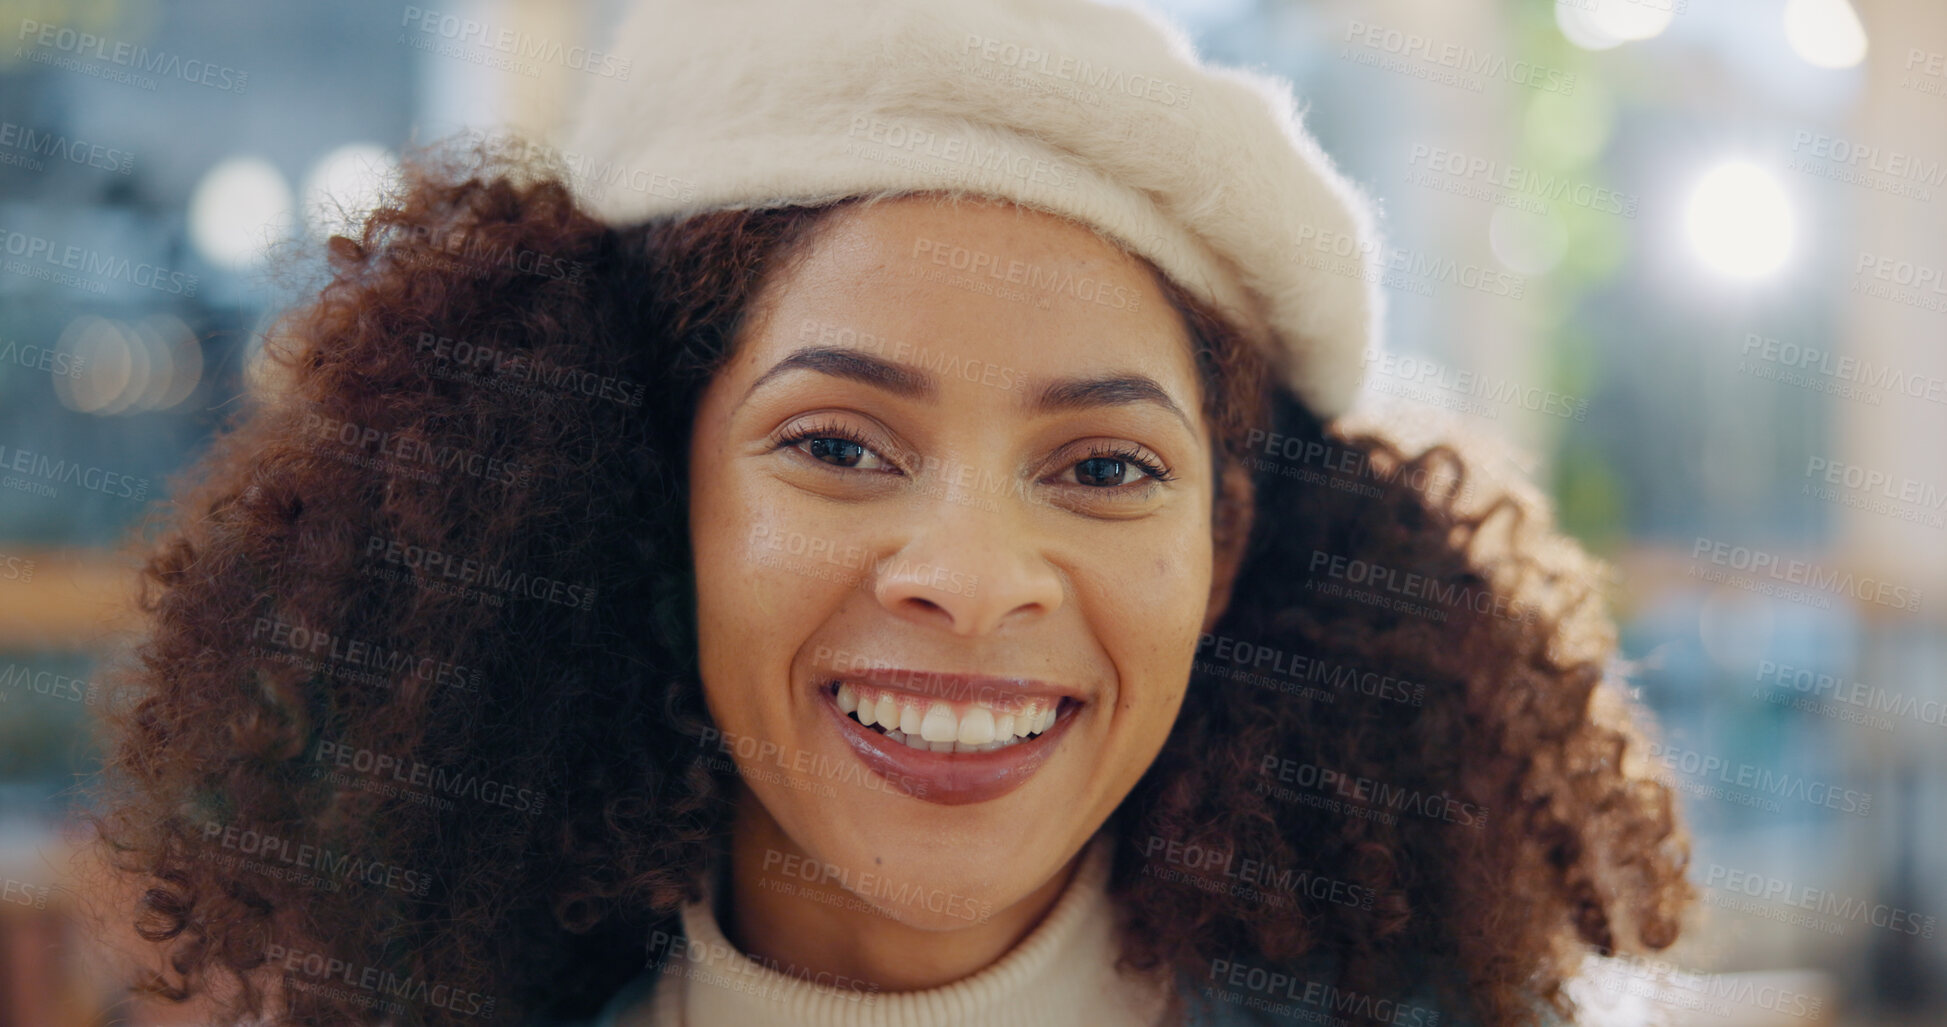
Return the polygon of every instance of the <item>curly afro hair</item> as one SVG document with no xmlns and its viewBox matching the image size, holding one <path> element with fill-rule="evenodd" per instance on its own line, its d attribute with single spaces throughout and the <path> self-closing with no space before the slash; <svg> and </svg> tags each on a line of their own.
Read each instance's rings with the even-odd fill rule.
<svg viewBox="0 0 1947 1027">
<path fill-rule="evenodd" d="M 579 210 L 557 169 L 485 151 L 417 157 L 394 198 L 328 249 L 329 283 L 268 333 L 264 382 L 140 532 L 145 635 L 115 673 L 144 697 L 117 719 L 95 823 L 103 856 L 138 898 L 125 918 L 154 950 L 136 986 L 151 994 L 291 1024 L 519 1022 L 590 1014 L 643 967 L 650 932 L 679 930 L 678 910 L 722 851 L 735 775 L 698 744 L 710 725 L 697 682 L 684 458 L 696 396 L 729 354 L 756 289 L 844 205 L 723 212 L 617 230 Z M 1600 565 L 1552 528 L 1547 505 L 1523 485 L 1494 482 L 1455 444 L 1408 451 L 1382 426 L 1321 425 L 1221 320 L 1163 280 L 1193 339 L 1221 460 L 1249 471 L 1249 495 L 1229 489 L 1216 524 L 1248 548 L 1225 615 L 1201 645 L 1186 700 L 1165 748 L 1113 816 L 1124 965 L 1206 982 L 1215 959 L 1268 967 L 1329 966 L 1336 986 L 1376 995 L 1429 989 L 1463 1019 L 1510 1025 L 1573 1011 L 1562 987 L 1583 956 L 1668 947 L 1693 892 L 1683 877 L 1690 850 L 1670 792 L 1641 769 L 1642 736 L 1618 684 Z M 1334 885 L 1266 896 L 1205 879 L 1245 859 Z M 1411 603 L 1362 584 L 1381 572 L 1416 575 Z"/>
</svg>

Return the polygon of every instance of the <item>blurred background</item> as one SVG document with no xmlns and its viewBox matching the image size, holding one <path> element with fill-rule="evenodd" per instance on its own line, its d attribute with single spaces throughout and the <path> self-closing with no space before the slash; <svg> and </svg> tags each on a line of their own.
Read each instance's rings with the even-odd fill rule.
<svg viewBox="0 0 1947 1027">
<path fill-rule="evenodd" d="M 1886 0 L 1382 0 L 1154 0 L 1213 58 L 1288 76 L 1328 152 L 1384 207 L 1388 354 L 1367 367 L 1372 402 L 1504 439 L 1510 461 L 1552 493 L 1567 528 L 1616 568 L 1612 595 L 1639 696 L 1660 724 L 1657 771 L 1685 793 L 1702 902 L 1695 927 L 1665 961 L 1592 976 L 1590 1006 L 1650 1004 L 1682 1023 L 1947 1024 L 1947 745 L 1947 72 L 1947 5 Z M 302 4 L 137 0 L 0 0 L 0 881 L 0 1026 L 173 1022 L 126 1001 L 80 934 L 83 910 L 67 890 L 95 714 L 125 700 L 90 679 L 131 630 L 125 533 L 248 390 L 262 330 L 302 285 L 271 273 L 267 255 L 310 246 L 369 201 L 402 149 L 470 129 L 509 127 L 545 141 L 592 72 L 549 54 L 552 44 L 596 43 L 619 4 L 605 0 L 440 0 L 437 9 L 373 0 Z M 449 30 L 460 18 L 538 45 L 496 49 Z"/>
</svg>

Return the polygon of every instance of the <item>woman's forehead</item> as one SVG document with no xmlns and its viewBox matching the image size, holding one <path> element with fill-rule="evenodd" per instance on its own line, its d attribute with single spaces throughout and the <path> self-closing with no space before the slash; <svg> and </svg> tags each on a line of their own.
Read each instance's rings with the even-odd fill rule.
<svg viewBox="0 0 1947 1027">
<path fill-rule="evenodd" d="M 1056 378 L 1083 369 L 1125 368 L 1194 384 L 1195 366 L 1182 322 L 1148 266 L 1076 221 L 1007 203 L 915 196 L 847 207 L 821 226 L 798 256 L 767 286 L 753 335 L 741 348 L 758 373 L 800 346 L 816 343 L 866 349 L 895 360 L 974 361 L 1005 366 L 1027 377 Z"/>
</svg>

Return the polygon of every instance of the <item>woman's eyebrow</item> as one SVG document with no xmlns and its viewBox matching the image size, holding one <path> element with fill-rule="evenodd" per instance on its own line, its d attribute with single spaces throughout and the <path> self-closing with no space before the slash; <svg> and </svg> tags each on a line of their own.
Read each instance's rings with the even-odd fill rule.
<svg viewBox="0 0 1947 1027">
<path fill-rule="evenodd" d="M 746 391 L 745 400 L 771 380 L 793 370 L 806 370 L 874 386 L 908 398 L 933 398 L 938 390 L 932 374 L 857 350 L 840 347 L 809 347 L 792 352 L 758 377 Z M 1195 434 L 1195 429 L 1180 407 L 1154 379 L 1136 372 L 1101 376 L 1060 379 L 1044 384 L 1029 406 L 1036 412 L 1150 402 L 1168 411 Z"/>
</svg>

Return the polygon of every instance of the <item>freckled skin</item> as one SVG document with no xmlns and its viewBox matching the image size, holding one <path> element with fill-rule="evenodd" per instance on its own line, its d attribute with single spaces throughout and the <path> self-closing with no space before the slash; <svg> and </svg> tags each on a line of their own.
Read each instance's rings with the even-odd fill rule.
<svg viewBox="0 0 1947 1027">
<path fill-rule="evenodd" d="M 777 758 L 736 757 L 743 772 L 733 835 L 726 933 L 746 953 L 899 990 L 937 986 L 988 966 L 1034 927 L 1061 891 L 1087 842 L 1154 760 L 1179 710 L 1198 635 L 1220 610 L 1231 560 L 1212 551 L 1210 438 L 1188 336 L 1148 269 L 1081 226 L 1005 203 L 910 197 L 835 214 L 812 239 L 802 261 L 767 284 L 728 365 L 702 396 L 691 441 L 691 530 L 697 570 L 699 655 L 707 705 L 726 737 L 776 745 Z M 809 684 L 820 655 L 837 649 L 903 668 L 1041 679 L 1077 687 L 1087 699 L 1049 760 L 1018 789 L 988 801 L 947 807 L 860 782 L 859 769 Z M 877 355 L 934 374 L 936 395 L 923 399 L 812 371 L 789 371 L 750 391 L 759 376 L 800 347 L 835 344 L 803 330 L 806 323 L 842 326 L 887 344 Z M 976 291 L 929 257 L 954 247 L 1110 284 L 1121 306 L 1054 293 L 1046 305 Z M 1033 411 L 1028 403 L 1048 381 L 1115 373 L 1153 378 L 1188 421 L 1151 402 Z M 865 442 L 838 459 L 778 440 L 801 429 L 848 429 Z M 1014 390 L 940 371 L 944 355 L 1024 373 L 1029 387 Z M 964 481 L 1025 482 L 1020 491 L 928 481 L 926 466 L 970 469 Z M 768 544 L 792 537 L 857 557 L 809 560 Z M 1090 459 L 1100 449 L 1130 452 L 1167 470 L 1161 483 L 1128 461 Z M 897 339 L 925 349 L 925 357 L 890 350 Z"/>
</svg>

